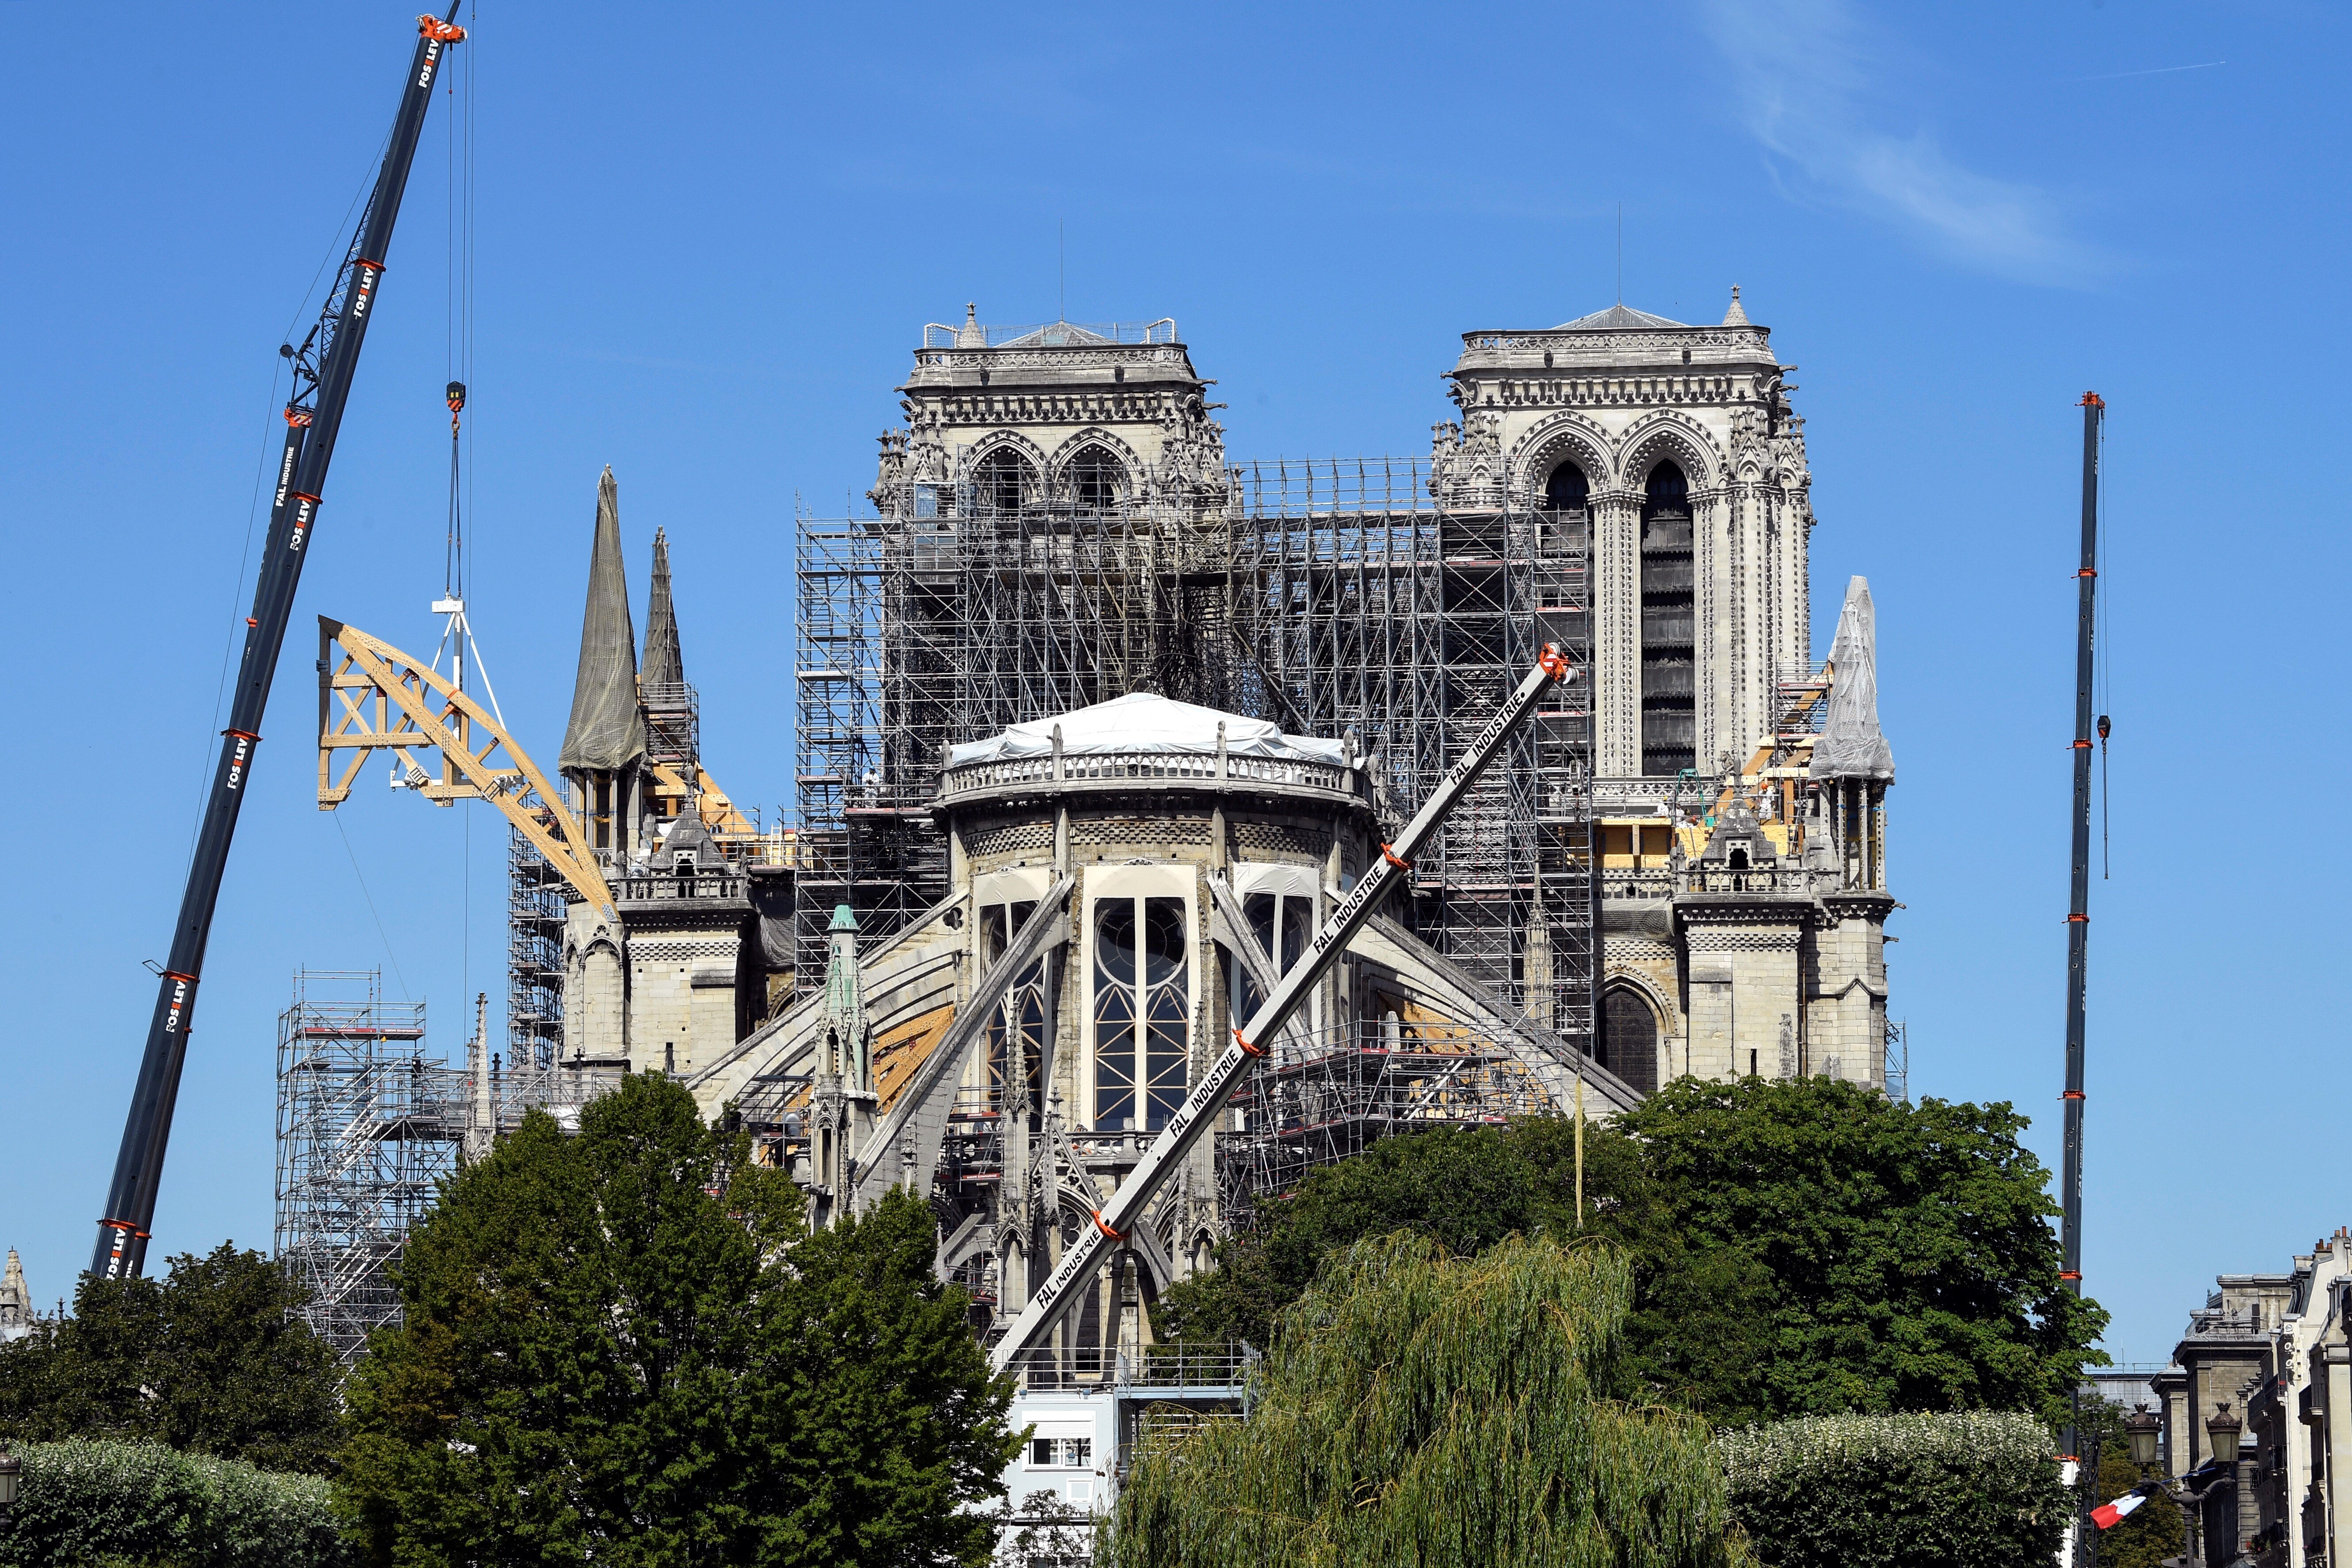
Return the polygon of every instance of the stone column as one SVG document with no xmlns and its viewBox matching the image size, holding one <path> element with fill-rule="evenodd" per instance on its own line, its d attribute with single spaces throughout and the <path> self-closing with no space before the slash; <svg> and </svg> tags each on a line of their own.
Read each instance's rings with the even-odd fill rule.
<svg viewBox="0 0 2352 1568">
<path fill-rule="evenodd" d="M 1684 902 L 1678 905 L 1690 974 L 1690 1071 L 1699 1078 L 1784 1077 L 1800 1070 L 1804 923 L 1811 909 L 1811 900 L 1776 900 L 1734 902 L 1735 896 L 1720 904 Z"/>
<path fill-rule="evenodd" d="M 1591 634 L 1595 665 L 1595 769 L 1601 777 L 1635 777 L 1642 773 L 1640 719 L 1640 497 L 1631 489 L 1614 489 L 1592 496 L 1593 562 Z"/>
<path fill-rule="evenodd" d="M 1688 982 L 1686 1063 L 1692 1077 L 1718 1079 L 1735 1076 L 1732 1066 L 1732 1042 L 1736 1014 L 1734 1004 L 1734 977 L 1726 955 L 1702 951 L 1695 943 Z"/>
<path fill-rule="evenodd" d="M 1881 893 L 1854 893 L 1824 898 L 1828 923 L 1816 936 L 1819 981 L 1823 1003 L 1813 1009 L 1812 1070 L 1825 1072 L 1832 1058 L 1838 1059 L 1838 1077 L 1865 1084 L 1883 1085 L 1886 984 L 1884 958 L 1884 921 L 1894 901 Z"/>
<path fill-rule="evenodd" d="M 615 1058 L 626 1052 L 626 976 L 620 951 L 624 937 L 618 927 L 584 901 L 568 907 L 566 951 L 574 957 L 567 965 L 564 1042 L 565 1056 L 583 1054 L 591 1058 Z"/>
<path fill-rule="evenodd" d="M 1733 537 L 1748 501 L 1745 487 L 1733 486 L 1693 494 L 1694 521 L 1695 762 L 1702 775 L 1711 773 L 1719 752 L 1731 744 L 1727 737 L 1733 697 L 1733 662 L 1728 654 L 1734 640 L 1735 595 L 1730 563 L 1737 558 Z"/>
<path fill-rule="evenodd" d="M 2347 1510 L 2352 1510 L 2352 1344 L 2328 1343 L 2318 1353 L 2323 1364 L 2317 1369 L 2324 1377 L 2326 1509 L 2328 1563 L 2340 1564 L 2347 1561 L 2345 1553 L 2352 1551 L 2352 1519 L 2347 1519 Z"/>
</svg>

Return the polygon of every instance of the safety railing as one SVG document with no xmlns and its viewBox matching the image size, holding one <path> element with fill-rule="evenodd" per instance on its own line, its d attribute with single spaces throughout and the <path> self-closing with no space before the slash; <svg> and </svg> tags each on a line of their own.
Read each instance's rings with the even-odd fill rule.
<svg viewBox="0 0 2352 1568">
<path fill-rule="evenodd" d="M 1011 325 L 968 322 L 961 326 L 928 322 L 923 330 L 925 349 L 1094 346 L 1099 344 L 1173 344 L 1179 341 L 1176 323 L 1171 317 L 1148 322 L 1053 323 Z"/>
<path fill-rule="evenodd" d="M 1806 894 L 1814 890 L 1815 874 L 1802 866 L 1759 868 L 1730 868 L 1694 866 L 1684 872 L 1682 891 L 1692 893 L 1770 893 Z"/>
<path fill-rule="evenodd" d="M 625 901 L 647 901 L 697 900 L 735 900 L 743 897 L 743 878 L 738 874 L 688 873 L 627 875 L 611 880 L 616 899 Z"/>
<path fill-rule="evenodd" d="M 1257 1352 L 1237 1345 L 1204 1349 L 1174 1345 L 1117 1347 L 1082 1344 L 1067 1346 L 1042 1345 L 1024 1352 L 1006 1370 L 1026 1389 L 1162 1392 L 1181 1397 L 1186 1390 L 1222 1397 L 1245 1386 L 1260 1358 Z"/>
<path fill-rule="evenodd" d="M 1328 763 L 1302 759 L 1234 755 L 1231 752 L 1135 751 L 1034 755 L 972 762 L 945 770 L 940 792 L 947 795 L 1036 783 L 1088 784 L 1165 780 L 1213 783 L 1220 781 L 1311 788 L 1343 794 L 1357 794 L 1361 787 L 1362 771 L 1344 763 Z"/>
</svg>

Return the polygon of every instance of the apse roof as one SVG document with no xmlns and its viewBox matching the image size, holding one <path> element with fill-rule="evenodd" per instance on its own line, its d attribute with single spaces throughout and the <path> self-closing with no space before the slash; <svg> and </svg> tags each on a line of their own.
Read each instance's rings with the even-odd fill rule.
<svg viewBox="0 0 2352 1568">
<path fill-rule="evenodd" d="M 1011 348 L 1024 347 L 1054 347 L 1108 344 L 1117 341 L 1112 337 L 1080 325 L 1060 321 L 1040 327 L 997 346 Z"/>
<path fill-rule="evenodd" d="M 1013 725 L 997 736 L 951 748 L 949 766 L 1049 754 L 1055 728 L 1060 726 L 1065 755 L 1117 752 L 1215 753 L 1218 726 L 1223 723 L 1227 754 L 1340 764 L 1344 762 L 1342 742 L 1283 734 L 1276 724 L 1139 691 L 1066 713 Z"/>
<path fill-rule="evenodd" d="M 1555 331 L 1606 331 L 1685 328 L 1689 325 L 1654 314 L 1629 308 L 1619 302 L 1607 309 L 1561 324 Z"/>
</svg>

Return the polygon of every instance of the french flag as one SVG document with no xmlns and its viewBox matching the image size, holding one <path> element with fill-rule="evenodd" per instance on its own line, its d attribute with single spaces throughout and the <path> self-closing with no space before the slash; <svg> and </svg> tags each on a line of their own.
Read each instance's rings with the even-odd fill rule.
<svg viewBox="0 0 2352 1568">
<path fill-rule="evenodd" d="M 2090 1517 L 2099 1530 L 2104 1531 L 2116 1525 L 2161 1489 L 2159 1483 L 2142 1484 L 2112 1501 L 2093 1510 Z"/>
</svg>

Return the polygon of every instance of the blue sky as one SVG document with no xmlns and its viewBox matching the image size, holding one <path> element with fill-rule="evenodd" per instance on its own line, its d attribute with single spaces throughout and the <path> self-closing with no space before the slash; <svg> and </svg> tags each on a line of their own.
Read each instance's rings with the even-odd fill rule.
<svg viewBox="0 0 2352 1568">
<path fill-rule="evenodd" d="M 2301 4 L 1868 7 L 1840 4 L 845 10 L 488 4 L 475 16 L 474 610 L 505 712 L 545 762 L 566 713 L 597 471 L 615 468 L 637 593 L 654 526 L 667 528 L 710 765 L 740 800 L 788 797 L 793 503 L 833 512 L 863 489 L 924 321 L 1052 319 L 1087 321 L 1175 317 L 1218 394 L 1235 457 L 1422 453 L 1462 331 L 1563 321 L 1612 298 L 1621 202 L 1626 301 L 1685 321 L 1717 320 L 1735 282 L 1798 375 L 1815 476 L 1814 595 L 1824 645 L 1846 576 L 1868 574 L 1881 612 L 1883 715 L 1895 747 L 1893 986 L 1921 1092 L 2016 1102 L 2056 1163 L 2079 394 L 2109 398 L 2113 878 L 2095 884 L 2087 1268 L 2119 1360 L 2161 1358 L 2215 1271 L 2273 1269 L 2352 1215 L 2337 1113 L 2351 1081 L 2327 840 L 2308 838 L 2345 771 L 2338 590 L 2347 564 L 2328 356 L 2309 333 L 2345 308 L 2345 12 Z M 6 708 L 22 760 L 0 787 L 20 836 L 0 921 L 10 1008 L 0 1044 L 1 1229 L 45 1299 L 70 1292 L 101 1203 L 214 740 L 215 695 L 250 593 L 238 566 L 282 388 L 277 353 L 373 168 L 413 35 L 414 3 L 254 9 L 16 7 L 0 176 L 0 489 L 17 653 Z M 324 612 L 414 649 L 433 640 L 446 513 L 450 100 L 430 121 L 344 431 L 217 924 L 156 1229 L 161 1251 L 269 1240 L 275 1022 L 296 967 L 383 966 L 387 992 L 428 999 L 437 1043 L 458 1046 L 476 988 L 501 1000 L 504 831 L 486 807 L 442 811 L 371 784 L 334 816 L 314 810 L 310 626 Z"/>
</svg>

